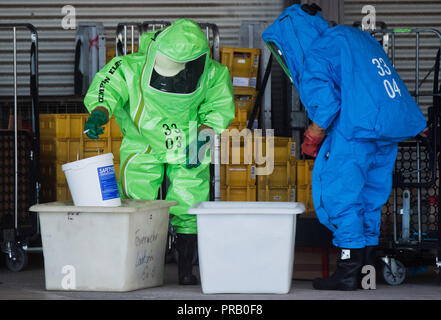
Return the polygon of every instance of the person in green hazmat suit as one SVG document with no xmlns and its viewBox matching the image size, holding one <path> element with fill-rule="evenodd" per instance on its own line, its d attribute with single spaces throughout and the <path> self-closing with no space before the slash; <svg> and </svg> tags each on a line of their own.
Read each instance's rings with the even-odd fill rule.
<svg viewBox="0 0 441 320">
<path fill-rule="evenodd" d="M 122 198 L 150 200 L 156 199 L 164 177 L 164 164 L 170 183 L 165 199 L 179 202 L 177 206 L 170 208 L 171 222 L 177 232 L 176 247 L 178 254 L 178 275 L 180 284 L 196 284 L 196 278 L 192 273 L 192 260 L 195 251 L 197 235 L 196 216 L 187 214 L 189 207 L 200 202 L 209 200 L 210 178 L 209 166 L 210 160 L 209 144 L 210 140 L 204 129 L 220 134 L 235 117 L 234 95 L 228 68 L 208 57 L 210 49 L 207 38 L 196 22 L 186 19 L 180 19 L 164 29 L 142 34 L 139 52 L 115 58 L 96 74 L 83 102 L 91 114 L 84 127 L 89 138 L 97 139 L 103 132 L 102 126 L 114 115 L 123 135 L 123 139 L 120 151 L 121 167 L 119 177 L 120 194 Z"/>
</svg>

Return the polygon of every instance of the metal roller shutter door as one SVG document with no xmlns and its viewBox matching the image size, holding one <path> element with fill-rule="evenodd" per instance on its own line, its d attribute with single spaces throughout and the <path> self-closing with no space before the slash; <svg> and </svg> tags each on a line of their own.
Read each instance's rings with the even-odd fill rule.
<svg viewBox="0 0 441 320">
<path fill-rule="evenodd" d="M 73 5 L 76 10 L 76 22 L 87 21 L 103 22 L 105 29 L 107 42 L 114 43 L 116 26 L 120 22 L 141 22 L 147 20 L 166 20 L 173 21 L 179 18 L 189 18 L 201 22 L 208 22 L 217 24 L 220 31 L 220 45 L 225 46 L 239 46 L 239 27 L 243 20 L 264 21 L 273 21 L 283 10 L 284 0 L 272 0 L 260 1 L 250 0 L 234 1 L 226 0 L 222 1 L 200 0 L 187 1 L 171 0 L 129 0 L 125 1 L 115 0 L 100 0 L 92 2 L 84 0 L 61 0 L 57 1 L 47 0 L 34 1 L 30 0 L 18 0 L 0 2 L 0 19 L 2 23 L 12 23 L 25 22 L 33 24 L 39 31 L 39 51 L 40 95 L 73 95 L 74 47 L 74 41 L 76 30 L 64 30 L 60 24 L 63 18 L 62 7 L 66 5 Z M 12 30 L 8 32 L 0 29 L 0 72 L 2 76 L 0 80 L 0 96 L 9 96 L 13 93 L 12 82 Z M 25 95 L 29 94 L 28 83 L 29 64 L 28 51 L 27 32 L 19 30 L 18 35 L 18 61 L 19 95 Z"/>
</svg>

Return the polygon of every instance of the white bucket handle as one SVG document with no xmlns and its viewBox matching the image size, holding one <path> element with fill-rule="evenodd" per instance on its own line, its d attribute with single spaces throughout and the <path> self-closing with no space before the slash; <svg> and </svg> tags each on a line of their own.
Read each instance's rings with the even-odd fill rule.
<svg viewBox="0 0 441 320">
<path fill-rule="evenodd" d="M 90 129 L 88 129 L 84 131 L 82 135 L 81 133 L 79 144 L 77 151 L 77 162 L 79 159 L 80 149 L 84 139 L 83 136 L 83 135 L 87 133 Z M 100 155 L 100 151 L 97 139 L 93 139 L 97 142 L 96 143 L 98 155 Z"/>
</svg>

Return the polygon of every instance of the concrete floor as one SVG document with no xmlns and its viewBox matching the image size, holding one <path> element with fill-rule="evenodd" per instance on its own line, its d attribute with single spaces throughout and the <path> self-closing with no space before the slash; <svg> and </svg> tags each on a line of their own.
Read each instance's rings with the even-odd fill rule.
<svg viewBox="0 0 441 320">
<path fill-rule="evenodd" d="M 437 282 L 436 275 L 433 271 L 407 278 L 406 282 L 399 286 L 394 286 L 378 283 L 376 290 L 360 290 L 353 292 L 339 292 L 319 291 L 312 289 L 311 281 L 301 280 L 294 280 L 289 294 L 283 295 L 255 294 L 226 294 L 206 295 L 202 293 L 200 285 L 194 286 L 178 286 L 177 281 L 177 269 L 176 264 L 167 264 L 165 268 L 165 278 L 163 286 L 124 293 L 82 292 L 58 292 L 45 290 L 44 267 L 41 254 L 30 254 L 29 265 L 24 271 L 17 273 L 10 272 L 5 266 L 3 256 L 0 265 L 0 300 L 18 299 L 49 300 L 172 300 L 441 300 L 441 286 Z"/>
</svg>

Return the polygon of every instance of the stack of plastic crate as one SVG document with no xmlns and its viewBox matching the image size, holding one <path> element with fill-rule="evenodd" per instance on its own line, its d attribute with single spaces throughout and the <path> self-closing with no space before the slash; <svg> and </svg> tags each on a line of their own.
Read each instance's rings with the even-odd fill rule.
<svg viewBox="0 0 441 320">
<path fill-rule="evenodd" d="M 296 163 L 297 172 L 297 176 L 296 201 L 304 203 L 306 208 L 305 212 L 310 212 L 314 211 L 314 208 L 312 196 L 312 172 L 314 164 L 314 160 L 298 160 Z"/>
<path fill-rule="evenodd" d="M 66 200 L 71 199 L 71 197 L 64 173 L 61 168 L 63 164 L 105 153 L 113 153 L 116 175 L 118 179 L 119 176 L 120 161 L 119 152 L 122 140 L 122 136 L 118 125 L 113 117 L 104 127 L 104 134 L 100 135 L 99 139 L 89 139 L 83 132 L 85 123 L 89 115 L 87 114 L 42 114 L 40 117 L 40 159 L 41 181 L 41 201 L 44 202 Z"/>
<path fill-rule="evenodd" d="M 230 133 L 229 134 L 225 133 L 222 135 L 221 150 L 221 163 L 220 167 L 221 179 L 221 201 L 256 201 L 256 166 L 253 159 L 252 148 L 252 135 L 250 132 L 247 139 L 241 138 L 240 134 Z M 232 142 L 237 141 L 238 143 Z"/>
<path fill-rule="evenodd" d="M 255 99 L 258 93 L 256 89 L 259 67 L 260 53 L 260 49 L 252 48 L 222 47 L 220 48 L 221 56 L 221 63 L 228 67 L 233 86 L 236 110 L 236 117 L 230 125 L 229 129 L 236 129 L 241 130 L 247 127 L 247 120 L 253 108 Z"/>
<path fill-rule="evenodd" d="M 282 202 L 296 201 L 296 157 L 296 144 L 295 139 L 283 137 L 274 137 L 273 152 L 271 150 L 269 142 L 264 137 L 261 143 L 257 143 L 257 148 L 262 150 L 257 152 L 267 159 L 266 163 L 257 165 L 258 170 L 257 183 L 258 192 L 257 201 L 284 201 Z M 267 154 L 271 151 L 274 155 Z M 268 145 L 268 150 L 266 150 Z"/>
</svg>

